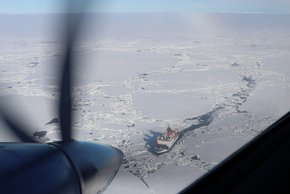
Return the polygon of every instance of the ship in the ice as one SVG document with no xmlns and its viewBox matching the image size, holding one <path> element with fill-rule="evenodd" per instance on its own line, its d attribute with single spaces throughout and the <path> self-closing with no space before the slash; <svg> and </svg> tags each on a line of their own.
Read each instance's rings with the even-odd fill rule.
<svg viewBox="0 0 290 194">
<path fill-rule="evenodd" d="M 173 129 L 169 127 L 168 127 L 165 133 L 157 137 L 156 145 L 154 151 L 158 154 L 165 153 L 169 151 L 171 151 L 170 150 L 176 142 L 178 140 L 180 133 L 177 129 Z"/>
</svg>

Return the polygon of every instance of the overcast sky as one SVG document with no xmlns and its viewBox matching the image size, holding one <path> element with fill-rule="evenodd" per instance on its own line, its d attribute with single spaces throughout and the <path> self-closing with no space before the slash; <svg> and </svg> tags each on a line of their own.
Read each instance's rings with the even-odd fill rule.
<svg viewBox="0 0 290 194">
<path fill-rule="evenodd" d="M 92 0 L 93 2 L 90 7 L 90 11 L 95 12 L 103 11 L 104 12 L 224 12 L 237 13 L 241 12 L 258 13 L 290 13 L 290 0 Z M 38 13 L 61 12 L 60 6 L 59 2 L 63 0 L 0 0 L 0 13 Z"/>
</svg>

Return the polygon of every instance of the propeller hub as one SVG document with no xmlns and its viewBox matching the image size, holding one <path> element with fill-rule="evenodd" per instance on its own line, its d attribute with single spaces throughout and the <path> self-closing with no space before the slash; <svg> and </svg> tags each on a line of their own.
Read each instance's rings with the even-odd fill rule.
<svg viewBox="0 0 290 194">
<path fill-rule="evenodd" d="M 67 157 L 71 163 L 79 177 L 80 182 L 83 194 L 94 194 L 103 192 L 111 182 L 114 177 L 118 171 L 122 161 L 123 157 L 123 152 L 113 147 L 108 145 L 92 143 L 88 142 L 81 142 L 73 140 L 71 141 L 62 142 L 58 142 L 50 143 L 60 149 Z"/>
</svg>

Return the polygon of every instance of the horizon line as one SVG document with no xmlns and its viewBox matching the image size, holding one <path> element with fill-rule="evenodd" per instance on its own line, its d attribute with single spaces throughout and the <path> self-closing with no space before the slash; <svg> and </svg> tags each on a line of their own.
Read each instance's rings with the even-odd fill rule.
<svg viewBox="0 0 290 194">
<path fill-rule="evenodd" d="M 220 11 L 214 12 L 208 11 L 210 12 L 202 11 L 198 12 L 196 11 L 192 12 L 188 11 L 87 11 L 84 13 L 92 14 L 96 14 L 100 13 L 105 14 L 139 14 L 137 13 L 144 14 L 160 14 L 160 13 L 164 14 L 168 13 L 169 14 L 262 14 L 267 15 L 265 14 L 286 15 L 290 15 L 290 12 L 249 12 L 245 11 L 241 12 L 236 12 Z M 0 12 L 0 14 L 45 14 L 67 14 L 67 12 L 60 11 L 56 11 L 54 12 Z M 74 14 L 79 14 L 84 12 L 68 12 Z"/>
</svg>

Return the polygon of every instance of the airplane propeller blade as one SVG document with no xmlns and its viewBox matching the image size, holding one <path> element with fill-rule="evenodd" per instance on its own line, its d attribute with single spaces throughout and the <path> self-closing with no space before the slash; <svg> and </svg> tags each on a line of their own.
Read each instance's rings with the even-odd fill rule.
<svg viewBox="0 0 290 194">
<path fill-rule="evenodd" d="M 63 70 L 61 78 L 60 89 L 59 112 L 60 124 L 62 139 L 64 141 L 69 141 L 71 138 L 71 132 L 72 114 L 71 107 L 72 105 L 71 92 L 71 49 L 69 46 L 66 50 L 66 52 L 63 66 Z"/>
<path fill-rule="evenodd" d="M 54 142 L 46 144 L 36 141 L 30 136 L 26 127 L 19 120 L 17 116 L 9 111 L 5 111 L 0 108 L 0 115 L 4 122 L 19 139 L 26 143 L 4 143 L 0 144 L 0 155 L 5 158 L 4 162 L 6 166 L 0 166 L 0 187 L 8 192 L 18 194 L 23 193 L 22 187 L 14 187 L 16 182 L 26 187 L 24 192 L 35 194 L 47 192 L 48 193 L 65 193 L 74 194 L 84 193 L 89 194 L 102 193 L 111 182 L 119 170 L 123 157 L 123 152 L 116 148 L 106 145 L 94 143 L 76 141 L 72 139 L 72 132 L 73 116 L 72 107 L 73 103 L 72 94 L 72 81 L 76 79 L 73 75 L 75 68 L 73 53 L 80 33 L 82 22 L 86 16 L 85 11 L 91 0 L 66 0 L 65 8 L 67 8 L 66 14 L 61 15 L 62 23 L 61 36 L 62 40 L 61 61 L 59 64 L 59 93 L 58 110 L 61 135 L 62 140 L 58 142 Z M 22 162 L 15 155 L 22 157 Z M 50 178 L 55 176 L 58 178 Z"/>
<path fill-rule="evenodd" d="M 82 21 L 84 17 L 84 10 L 88 5 L 90 1 L 75 1 L 71 2 L 66 0 L 67 12 L 68 12 L 65 16 L 65 21 L 63 37 L 64 41 L 63 54 L 63 58 L 61 66 L 60 87 L 59 112 L 60 125 L 62 140 L 65 141 L 70 141 L 72 138 L 72 123 L 73 119 L 72 106 L 72 79 L 74 70 L 74 66 L 72 54 L 79 31 Z M 79 13 L 72 13 L 77 8 L 82 11 Z"/>
<path fill-rule="evenodd" d="M 30 136 L 27 129 L 25 128 L 23 123 L 21 124 L 17 121 L 12 119 L 11 115 L 5 114 L 2 110 L 1 115 L 2 119 L 5 124 L 9 127 L 16 137 L 18 137 L 22 142 L 29 143 L 39 143 Z"/>
</svg>

